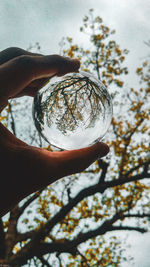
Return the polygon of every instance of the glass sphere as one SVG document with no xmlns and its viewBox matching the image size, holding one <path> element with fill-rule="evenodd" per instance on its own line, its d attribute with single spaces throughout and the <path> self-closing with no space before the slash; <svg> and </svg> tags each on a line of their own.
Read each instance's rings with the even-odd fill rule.
<svg viewBox="0 0 150 267">
<path fill-rule="evenodd" d="M 105 134 L 110 124 L 112 116 L 112 105 L 111 98 L 102 82 L 87 72 L 79 72 L 67 74 L 61 77 L 52 77 L 50 80 L 34 98 L 33 107 L 33 117 L 35 125 L 40 135 L 50 144 L 58 148 L 68 150 L 86 147 L 100 140 Z"/>
</svg>

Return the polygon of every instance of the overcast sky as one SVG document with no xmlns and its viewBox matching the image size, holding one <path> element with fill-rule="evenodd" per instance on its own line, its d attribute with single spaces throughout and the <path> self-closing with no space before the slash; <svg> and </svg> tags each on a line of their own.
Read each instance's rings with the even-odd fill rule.
<svg viewBox="0 0 150 267">
<path fill-rule="evenodd" d="M 115 38 L 122 48 L 126 48 L 130 50 L 130 53 L 128 57 L 128 64 L 130 71 L 130 80 L 134 81 L 134 76 L 133 72 L 139 64 L 150 52 L 148 47 L 143 42 L 150 39 L 150 0 L 41 0 L 0 0 L 0 51 L 11 46 L 17 46 L 25 49 L 39 41 L 42 48 L 42 52 L 46 54 L 59 53 L 59 48 L 58 44 L 63 36 L 67 36 L 74 37 L 75 42 L 84 42 L 84 39 L 79 31 L 82 21 L 83 16 L 88 13 L 89 8 L 94 8 L 95 14 L 101 16 L 105 24 L 111 28 L 116 30 Z M 131 251 L 136 258 L 135 267 L 150 267 L 150 256 L 149 252 L 150 244 L 150 235 L 135 234 L 132 238 L 133 245 Z"/>
<path fill-rule="evenodd" d="M 145 40 L 150 39 L 149 32 L 149 24 L 150 4 L 150 0 L 71 0 L 44 0 L 40 1 L 36 0 L 0 0 L 0 34 L 1 38 L 0 47 L 0 51 L 10 46 L 17 46 L 26 49 L 31 44 L 35 44 L 36 41 L 40 42 L 42 49 L 47 54 L 59 52 L 58 44 L 63 36 L 73 36 L 77 42 L 82 41 L 82 34 L 79 33 L 79 28 L 81 25 L 83 16 L 88 13 L 89 8 L 94 8 L 96 15 L 100 15 L 106 24 L 113 29 L 116 29 L 116 33 L 115 37 L 120 44 L 122 48 L 128 48 L 130 51 L 130 58 L 134 59 L 132 66 L 134 66 L 137 60 L 146 55 L 146 50 L 148 54 L 148 47 L 145 46 L 143 42 Z"/>
<path fill-rule="evenodd" d="M 149 54 L 149 48 L 143 43 L 149 39 L 150 39 L 149 28 L 150 0 L 44 0 L 40 1 L 36 0 L 0 0 L 0 37 L 1 35 L 0 50 L 2 50 L 11 46 L 17 46 L 25 49 L 39 41 L 42 48 L 42 52 L 46 54 L 59 53 L 59 47 L 58 45 L 62 37 L 67 36 L 74 37 L 75 42 L 81 43 L 85 41 L 85 36 L 78 31 L 82 23 L 82 19 L 90 8 L 94 8 L 95 14 L 101 16 L 105 24 L 109 26 L 112 29 L 116 29 L 116 33 L 115 37 L 122 48 L 126 48 L 130 50 L 127 63 L 129 67 L 130 73 L 132 73 L 140 63 L 145 56 Z"/>
</svg>

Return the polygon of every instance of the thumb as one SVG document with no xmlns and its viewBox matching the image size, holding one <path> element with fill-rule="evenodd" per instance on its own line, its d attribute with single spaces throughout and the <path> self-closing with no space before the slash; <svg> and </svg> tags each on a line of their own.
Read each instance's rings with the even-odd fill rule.
<svg viewBox="0 0 150 267">
<path fill-rule="evenodd" d="M 99 158 L 106 156 L 109 151 L 109 147 L 104 143 L 103 142 L 99 142 L 95 144 L 85 148 L 74 150 L 68 151 L 54 152 L 50 152 L 46 150 L 37 148 L 32 149 L 30 153 L 30 157 L 28 157 L 28 160 L 31 156 L 32 160 L 32 167 L 30 170 L 30 175 L 32 169 L 32 176 L 30 177 L 36 177 L 36 185 L 38 180 L 41 183 L 45 183 L 45 185 L 47 185 L 54 182 L 59 179 L 65 176 L 81 172 L 84 170 Z M 43 179 L 41 182 L 41 177 L 43 177 Z"/>
<path fill-rule="evenodd" d="M 63 177 L 73 174 L 81 172 L 84 170 L 99 158 L 104 157 L 109 151 L 109 147 L 104 143 L 100 142 L 88 147 L 84 148 L 75 150 L 68 151 L 54 152 L 50 152 L 44 149 L 22 145 L 17 149 L 17 153 L 18 157 L 14 160 L 17 164 L 16 168 L 14 167 L 17 174 L 15 175 L 16 184 L 20 184 L 20 183 L 27 195 L 32 193 L 50 184 Z M 22 174 L 22 178 L 20 182 L 20 172 Z"/>
<path fill-rule="evenodd" d="M 109 151 L 109 147 L 104 143 L 103 142 L 99 142 L 89 147 L 84 148 L 76 150 L 59 152 L 59 160 L 58 158 L 59 166 L 60 176 L 62 175 L 64 176 L 72 174 L 81 172 L 91 165 L 92 163 L 98 159 L 107 155 Z"/>
</svg>

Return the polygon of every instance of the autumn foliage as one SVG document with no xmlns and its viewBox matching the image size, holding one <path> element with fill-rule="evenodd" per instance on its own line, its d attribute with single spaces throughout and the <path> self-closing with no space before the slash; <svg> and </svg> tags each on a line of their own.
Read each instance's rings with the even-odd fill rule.
<svg viewBox="0 0 150 267">
<path fill-rule="evenodd" d="M 108 88 L 113 100 L 114 112 L 111 126 L 105 138 L 111 149 L 109 156 L 96 162 L 81 174 L 65 178 L 30 196 L 13 209 L 9 215 L 0 220 L 0 258 L 6 260 L 11 266 L 22 266 L 26 264 L 34 266 L 65 266 L 69 267 L 80 266 L 117 266 L 127 259 L 124 256 L 121 241 L 118 237 L 118 231 L 136 231 L 143 233 L 149 230 L 150 206 L 149 180 L 150 176 L 150 110 L 149 106 L 150 98 L 150 65 L 148 60 L 144 61 L 136 70 L 138 84 L 137 88 L 124 86 L 124 80 L 128 78 L 128 70 L 125 64 L 125 59 L 129 52 L 127 49 L 121 49 L 114 39 L 115 31 L 105 26 L 101 18 L 94 16 L 94 12 L 91 8 L 88 15 L 84 17 L 82 26 L 79 30 L 87 37 L 87 42 L 83 48 L 70 37 L 64 38 L 61 43 L 61 53 L 67 56 L 79 58 L 81 62 L 81 69 L 94 73 Z M 11 126 L 14 133 L 15 121 L 11 103 L 1 115 L 0 121 Z M 42 140 L 35 139 L 38 145 L 42 145 Z"/>
</svg>

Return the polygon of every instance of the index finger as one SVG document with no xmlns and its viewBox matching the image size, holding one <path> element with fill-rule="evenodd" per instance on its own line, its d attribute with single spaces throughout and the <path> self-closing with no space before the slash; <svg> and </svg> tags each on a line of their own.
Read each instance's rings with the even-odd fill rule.
<svg viewBox="0 0 150 267">
<path fill-rule="evenodd" d="M 10 48 L 6 48 L 5 50 L 0 51 L 0 65 L 4 64 L 4 63 L 8 62 L 8 61 L 20 56 L 24 55 L 35 56 L 43 56 L 42 54 L 38 53 L 33 53 L 29 51 L 16 47 L 8 47 Z"/>
<path fill-rule="evenodd" d="M 58 55 L 42 56 L 36 56 L 24 55 L 15 58 L 7 62 L 0 66 L 0 82 L 1 86 L 0 93 L 0 106 L 3 106 L 6 101 L 10 98 L 18 94 L 33 81 L 37 79 L 42 78 L 50 77 L 54 75 L 61 75 L 65 74 L 69 72 L 74 72 L 78 70 L 80 66 L 80 62 L 77 60 L 64 57 Z"/>
</svg>

